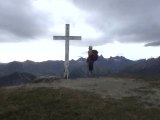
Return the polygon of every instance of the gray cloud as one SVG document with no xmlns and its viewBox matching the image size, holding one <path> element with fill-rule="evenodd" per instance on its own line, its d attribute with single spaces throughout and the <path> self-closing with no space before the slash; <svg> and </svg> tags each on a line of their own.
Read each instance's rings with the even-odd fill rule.
<svg viewBox="0 0 160 120">
<path fill-rule="evenodd" d="M 33 38 L 36 39 L 36 38 L 44 35 L 47 34 L 48 28 L 48 19 L 47 21 L 48 16 L 41 11 L 37 11 L 39 10 L 35 8 L 32 3 L 34 2 L 31 0 L 0 0 L 0 42 L 16 42 L 33 39 Z"/>
<path fill-rule="evenodd" d="M 158 42 L 153 42 L 145 44 L 146 48 L 148 46 L 160 46 L 160 41 L 156 41 Z"/>
<path fill-rule="evenodd" d="M 90 13 L 93 16 L 89 18 L 87 22 L 92 26 L 93 26 L 100 31 L 104 32 L 105 36 L 103 37 L 108 39 L 99 40 L 104 43 L 112 42 L 116 40 L 117 41 L 127 43 L 125 42 L 138 43 L 142 43 L 147 44 L 144 46 L 155 46 L 160 45 L 160 16 L 160 1 L 158 0 L 73 0 L 73 3 L 81 9 L 85 10 Z"/>
</svg>

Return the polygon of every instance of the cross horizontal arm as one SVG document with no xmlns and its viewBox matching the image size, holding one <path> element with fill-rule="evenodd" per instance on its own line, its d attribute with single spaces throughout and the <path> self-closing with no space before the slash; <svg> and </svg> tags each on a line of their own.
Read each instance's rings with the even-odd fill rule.
<svg viewBox="0 0 160 120">
<path fill-rule="evenodd" d="M 81 36 L 53 36 L 53 39 L 56 40 L 67 40 L 65 39 L 74 40 L 81 40 Z"/>
<path fill-rule="evenodd" d="M 65 40 L 67 38 L 64 36 L 53 36 L 53 39 L 56 40 Z"/>
<path fill-rule="evenodd" d="M 81 36 L 69 36 L 69 40 L 81 40 Z"/>
</svg>

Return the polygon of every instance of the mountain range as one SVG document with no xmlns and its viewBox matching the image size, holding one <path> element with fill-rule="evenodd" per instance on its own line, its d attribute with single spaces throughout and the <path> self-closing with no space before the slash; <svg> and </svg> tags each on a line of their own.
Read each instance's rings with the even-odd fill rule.
<svg viewBox="0 0 160 120">
<path fill-rule="evenodd" d="M 143 77 L 160 77 L 160 57 L 156 58 L 144 59 L 138 60 L 136 61 L 130 60 L 122 56 L 111 57 L 109 58 L 105 58 L 101 55 L 98 59 L 94 64 L 94 76 L 121 76 L 129 76 L 136 77 L 134 76 Z M 64 61 L 52 61 L 36 62 L 28 60 L 27 61 L 21 62 L 15 61 L 8 63 L 0 63 L 0 83 L 1 85 L 2 81 L 10 78 L 5 78 L 7 76 L 12 76 L 12 77 L 11 78 L 15 78 L 13 76 L 14 76 L 18 76 L 21 72 L 22 73 L 24 74 L 19 76 L 29 76 L 33 76 L 31 78 L 42 76 L 63 76 L 64 68 Z M 70 76 L 71 78 L 86 77 L 87 77 L 87 66 L 86 59 L 81 57 L 77 60 L 71 60 L 69 64 Z"/>
</svg>

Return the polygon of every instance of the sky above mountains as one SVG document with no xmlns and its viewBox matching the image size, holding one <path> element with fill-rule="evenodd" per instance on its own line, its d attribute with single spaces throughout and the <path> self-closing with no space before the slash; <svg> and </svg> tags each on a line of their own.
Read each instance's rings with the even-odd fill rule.
<svg viewBox="0 0 160 120">
<path fill-rule="evenodd" d="M 0 0 L 0 58 L 0 62 L 7 62 L 15 60 L 19 61 L 23 61 L 28 59 L 36 61 L 53 60 L 64 60 L 64 41 L 57 41 L 53 40 L 53 35 L 65 35 L 65 24 L 70 24 L 70 35 L 82 35 L 82 41 L 72 41 L 70 47 L 70 59 L 76 59 L 81 56 L 87 57 L 87 51 L 89 45 L 93 45 L 95 49 L 99 50 L 99 54 L 103 54 L 104 57 L 107 57 L 121 55 L 133 60 L 137 59 L 154 57 L 158 57 L 160 54 L 160 16 L 159 18 L 160 10 L 160 1 L 158 0 L 87 0 L 24 0 L 26 1 L 18 0 L 4 0 L 6 1 Z"/>
</svg>

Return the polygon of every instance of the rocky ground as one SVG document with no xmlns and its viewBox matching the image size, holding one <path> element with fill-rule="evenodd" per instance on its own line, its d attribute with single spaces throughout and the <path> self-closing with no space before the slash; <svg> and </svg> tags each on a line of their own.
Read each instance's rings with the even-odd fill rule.
<svg viewBox="0 0 160 120">
<path fill-rule="evenodd" d="M 36 83 L 28 84 L 18 86 L 6 87 L 9 88 L 13 88 L 30 87 L 28 88 L 37 87 L 48 87 L 59 88 L 63 87 L 64 88 L 76 89 L 86 91 L 93 92 L 99 94 L 103 97 L 111 97 L 117 99 L 119 99 L 125 97 L 136 97 L 142 101 L 149 105 L 156 105 L 160 106 L 160 89 L 158 86 L 156 87 L 151 86 L 150 83 L 143 80 L 138 79 L 122 78 L 114 78 L 110 77 L 98 78 L 88 78 L 72 79 L 68 80 L 62 79 L 55 79 L 50 77 L 50 79 L 47 78 L 45 82 L 45 80 L 40 80 L 40 82 L 36 81 Z"/>
</svg>

